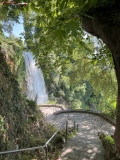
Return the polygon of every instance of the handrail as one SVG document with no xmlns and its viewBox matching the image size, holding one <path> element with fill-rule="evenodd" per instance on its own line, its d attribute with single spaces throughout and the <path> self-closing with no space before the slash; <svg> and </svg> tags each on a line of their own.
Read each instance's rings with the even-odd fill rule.
<svg viewBox="0 0 120 160">
<path fill-rule="evenodd" d="M 51 137 L 45 144 L 44 146 L 48 145 L 48 144 L 55 136 L 60 130 L 62 126 L 65 122 L 63 122 L 59 128 Z"/>
<path fill-rule="evenodd" d="M 46 142 L 45 146 L 48 145 L 48 144 L 54 137 L 59 131 L 60 129 L 54 133 L 50 139 Z"/>
<path fill-rule="evenodd" d="M 42 146 L 41 146 L 29 148 L 21 149 L 9 151 L 0 152 L 0 156 L 1 155 L 7 154 L 20 152 L 27 151 L 34 150 L 42 148 L 46 147 L 44 146 L 46 145 Z"/>
<path fill-rule="evenodd" d="M 64 123 L 66 124 L 66 143 L 67 141 L 67 134 L 68 126 L 68 122 L 67 117 L 64 122 L 63 122 L 59 128 L 50 138 L 45 144 L 46 145 L 34 147 L 22 149 L 19 149 L 10 151 L 6 151 L 0 152 L 0 155 L 3 155 L 8 154 L 21 152 L 25 151 L 36 150 L 42 148 L 44 148 L 46 153 L 46 160 L 48 159 L 48 145 L 50 142 L 60 130 Z M 74 130 L 75 128 L 75 120 L 74 122 Z M 77 127 L 78 130 L 78 124 L 76 125 Z"/>
</svg>

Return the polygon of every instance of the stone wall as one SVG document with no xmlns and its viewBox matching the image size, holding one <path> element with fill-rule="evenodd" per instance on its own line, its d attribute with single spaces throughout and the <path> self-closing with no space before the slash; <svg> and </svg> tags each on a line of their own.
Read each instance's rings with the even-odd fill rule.
<svg viewBox="0 0 120 160">
<path fill-rule="evenodd" d="M 62 110 L 66 110 L 66 107 L 64 105 L 60 104 L 41 104 L 37 106 L 42 107 L 51 107 L 60 108 Z"/>
<path fill-rule="evenodd" d="M 89 114 L 96 115 L 103 118 L 104 119 L 114 126 L 116 125 L 115 121 L 108 116 L 102 113 L 100 113 L 88 110 L 78 109 L 67 109 L 69 110 L 64 110 L 58 111 L 54 113 L 56 115 L 64 113 L 76 113 L 74 112 L 81 113 L 85 113 Z"/>
</svg>

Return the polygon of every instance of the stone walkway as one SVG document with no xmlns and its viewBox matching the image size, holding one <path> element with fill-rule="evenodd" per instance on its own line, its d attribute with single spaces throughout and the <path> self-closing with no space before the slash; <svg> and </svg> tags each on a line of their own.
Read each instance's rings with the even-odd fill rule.
<svg viewBox="0 0 120 160">
<path fill-rule="evenodd" d="M 67 118 L 68 118 L 69 122 L 69 126 L 72 125 L 74 120 L 79 124 L 79 129 L 77 134 L 72 137 L 72 139 L 69 139 L 67 143 L 64 144 L 62 151 L 62 153 L 58 159 L 59 160 L 104 160 L 104 149 L 97 135 L 99 131 L 100 132 L 104 132 L 106 134 L 113 134 L 115 128 L 106 121 L 103 119 L 97 116 L 83 113 L 73 113 L 67 114 L 65 113 L 57 115 L 53 115 L 54 112 L 60 110 L 59 108 L 55 108 L 49 107 L 51 108 L 45 107 L 47 108 L 41 108 L 41 109 L 45 116 L 47 115 L 46 120 L 51 123 L 55 125 L 58 129 L 60 127 L 63 121 Z"/>
</svg>

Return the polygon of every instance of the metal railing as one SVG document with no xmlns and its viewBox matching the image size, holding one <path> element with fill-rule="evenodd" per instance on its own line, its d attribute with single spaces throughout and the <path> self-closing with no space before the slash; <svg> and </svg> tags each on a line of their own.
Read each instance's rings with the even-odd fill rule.
<svg viewBox="0 0 120 160">
<path fill-rule="evenodd" d="M 60 127 L 51 137 L 45 144 L 46 145 L 34 147 L 22 149 L 13 150 L 9 151 L 6 151 L 0 152 L 0 155 L 4 155 L 8 154 L 21 152 L 34 150 L 41 149 L 43 148 L 45 151 L 45 156 L 46 160 L 48 160 L 48 145 L 51 141 L 56 135 L 58 133 L 59 133 L 64 123 L 65 123 L 65 139 L 67 143 L 68 135 L 68 120 L 64 121 Z M 78 132 L 78 123 L 77 125 L 75 121 L 74 120 L 73 129 L 73 130 L 77 129 Z"/>
</svg>

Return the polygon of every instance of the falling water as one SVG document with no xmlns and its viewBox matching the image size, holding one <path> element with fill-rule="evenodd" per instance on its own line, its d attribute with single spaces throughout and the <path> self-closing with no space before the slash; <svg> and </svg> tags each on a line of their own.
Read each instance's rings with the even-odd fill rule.
<svg viewBox="0 0 120 160">
<path fill-rule="evenodd" d="M 27 80 L 26 78 L 27 82 L 27 98 L 30 99 L 35 100 L 37 97 L 37 104 L 39 104 L 44 103 L 48 101 L 48 95 L 46 91 L 44 79 L 43 74 L 41 69 L 36 66 L 35 65 L 35 60 L 33 58 L 33 54 L 30 52 L 24 52 L 26 51 L 23 52 L 25 61 L 26 68 Z"/>
</svg>

